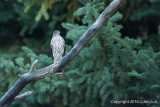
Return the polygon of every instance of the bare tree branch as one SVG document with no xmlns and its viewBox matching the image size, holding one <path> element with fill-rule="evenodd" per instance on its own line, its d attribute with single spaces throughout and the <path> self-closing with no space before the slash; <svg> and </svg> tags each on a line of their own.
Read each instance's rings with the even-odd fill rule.
<svg viewBox="0 0 160 107">
<path fill-rule="evenodd" d="M 19 95 L 14 98 L 14 101 L 18 100 L 30 95 L 32 92 L 33 91 L 29 91 L 24 93 L 20 95 Z"/>
<path fill-rule="evenodd" d="M 31 67 L 29 72 L 32 72 L 33 71 L 35 66 L 38 61 L 39 60 L 35 60 Z"/>
<path fill-rule="evenodd" d="M 32 81 L 36 80 L 41 79 L 50 75 L 61 69 L 66 65 L 72 61 L 89 41 L 96 33 L 105 22 L 117 11 L 119 7 L 123 4 L 124 0 L 113 0 L 109 6 L 104 10 L 98 18 L 88 29 L 81 37 L 71 50 L 71 51 L 66 54 L 60 62 L 53 67 L 52 65 L 49 66 L 38 70 L 34 70 L 34 67 L 38 60 L 35 61 L 31 67 L 31 68 L 28 73 L 26 73 L 20 76 L 20 78 L 18 80 L 11 89 L 7 91 L 5 95 L 0 99 L 0 107 L 5 107 L 12 103 L 13 102 L 15 98 L 19 93 L 26 85 Z"/>
</svg>

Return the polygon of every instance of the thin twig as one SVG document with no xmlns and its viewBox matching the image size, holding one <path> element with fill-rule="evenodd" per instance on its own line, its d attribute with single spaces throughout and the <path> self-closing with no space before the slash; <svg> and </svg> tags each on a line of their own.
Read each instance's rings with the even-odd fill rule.
<svg viewBox="0 0 160 107">
<path fill-rule="evenodd" d="M 38 60 L 39 59 L 35 60 L 31 67 L 29 72 L 31 73 L 34 69 L 35 66 L 38 61 Z"/>
<path fill-rule="evenodd" d="M 31 93 L 32 95 L 32 91 L 29 91 L 24 93 L 20 95 L 19 95 L 14 98 L 14 101 L 18 100 L 30 95 Z"/>
</svg>

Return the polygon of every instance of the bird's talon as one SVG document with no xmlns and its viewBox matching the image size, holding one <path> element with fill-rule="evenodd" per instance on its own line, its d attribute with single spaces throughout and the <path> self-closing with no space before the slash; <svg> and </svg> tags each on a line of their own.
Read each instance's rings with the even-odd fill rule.
<svg viewBox="0 0 160 107">
<path fill-rule="evenodd" d="M 55 62 L 51 65 L 55 66 L 56 64 L 56 62 Z"/>
</svg>

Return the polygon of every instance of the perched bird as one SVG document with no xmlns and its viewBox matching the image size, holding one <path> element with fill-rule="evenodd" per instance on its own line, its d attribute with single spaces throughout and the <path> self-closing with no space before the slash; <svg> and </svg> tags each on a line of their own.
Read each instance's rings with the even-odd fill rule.
<svg viewBox="0 0 160 107">
<path fill-rule="evenodd" d="M 51 38 L 50 46 L 52 50 L 52 54 L 54 58 L 54 62 L 53 66 L 61 60 L 65 52 L 65 43 L 64 39 L 60 36 L 60 31 L 59 30 L 55 30 L 53 33 L 52 40 Z"/>
</svg>

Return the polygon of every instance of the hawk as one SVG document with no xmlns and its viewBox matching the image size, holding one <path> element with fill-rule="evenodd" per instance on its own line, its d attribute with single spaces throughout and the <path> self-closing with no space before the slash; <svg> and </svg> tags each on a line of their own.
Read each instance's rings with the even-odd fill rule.
<svg viewBox="0 0 160 107">
<path fill-rule="evenodd" d="M 53 66 L 61 60 L 65 52 L 65 43 L 64 39 L 60 36 L 60 31 L 59 30 L 55 30 L 53 33 L 52 40 L 51 38 L 50 46 L 52 50 L 52 54 L 54 58 L 54 62 Z"/>
</svg>

